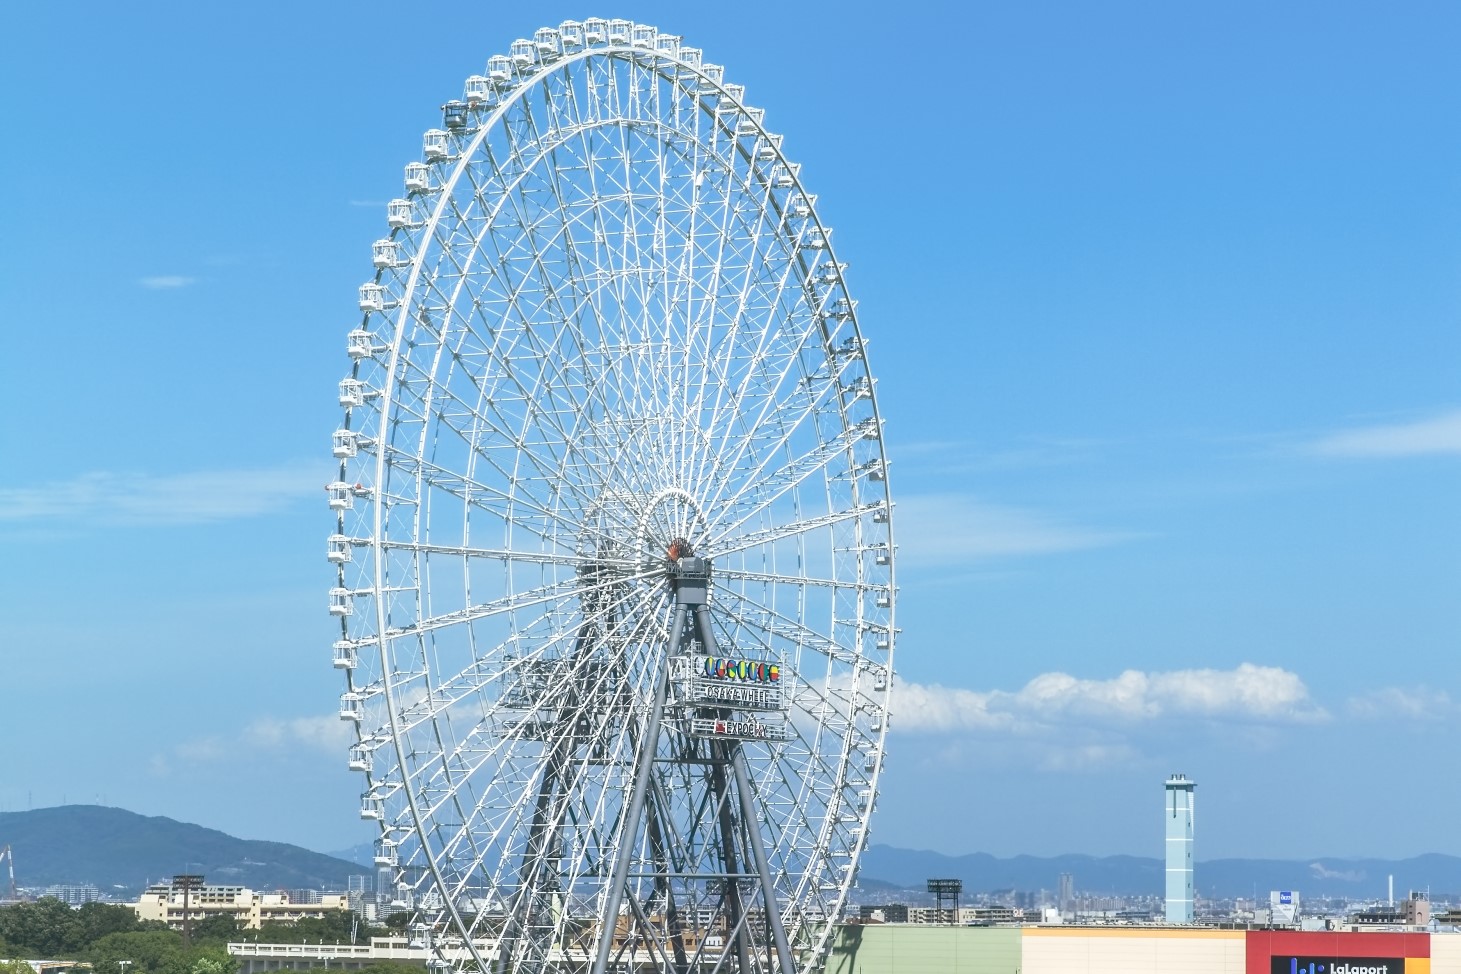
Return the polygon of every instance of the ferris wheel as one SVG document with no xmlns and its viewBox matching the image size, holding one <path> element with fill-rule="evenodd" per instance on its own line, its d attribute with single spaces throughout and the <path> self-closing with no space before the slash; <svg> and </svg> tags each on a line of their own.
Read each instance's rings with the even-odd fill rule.
<svg viewBox="0 0 1461 974">
<path fill-rule="evenodd" d="M 338 573 L 329 608 L 340 624 L 333 660 L 346 678 L 339 714 L 357 729 L 348 764 L 365 776 L 360 815 L 380 824 L 375 861 L 388 878 L 390 909 L 413 912 L 413 936 L 430 945 L 437 966 L 476 971 L 793 971 L 818 967 L 855 878 L 882 765 L 895 632 L 892 513 L 875 391 L 843 269 L 796 166 L 720 66 L 651 25 L 593 19 L 544 28 L 490 59 L 424 138 L 423 159 L 405 166 L 405 192 L 386 207 L 390 234 L 373 244 L 374 277 L 359 289 L 360 322 L 347 336 L 350 373 L 338 386 L 345 419 L 332 440 L 339 478 L 326 489 L 338 522 L 327 552 Z"/>
</svg>

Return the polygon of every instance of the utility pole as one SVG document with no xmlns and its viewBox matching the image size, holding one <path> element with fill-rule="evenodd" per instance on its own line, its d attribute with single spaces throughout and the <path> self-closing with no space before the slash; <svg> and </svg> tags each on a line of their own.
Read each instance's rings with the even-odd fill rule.
<svg viewBox="0 0 1461 974">
<path fill-rule="evenodd" d="M 202 889 L 204 876 L 195 874 L 180 874 L 174 876 L 172 880 L 172 887 L 174 891 L 181 890 L 183 894 L 183 925 L 182 934 L 184 949 L 189 948 L 191 944 L 190 901 L 190 892 L 195 889 Z"/>
</svg>

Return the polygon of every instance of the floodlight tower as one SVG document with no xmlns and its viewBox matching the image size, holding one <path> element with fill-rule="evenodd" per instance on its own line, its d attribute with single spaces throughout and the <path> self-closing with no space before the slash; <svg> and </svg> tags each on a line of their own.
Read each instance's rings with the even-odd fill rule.
<svg viewBox="0 0 1461 974">
<path fill-rule="evenodd" d="M 1174 774 L 1165 782 L 1166 854 L 1166 922 L 1184 924 L 1194 922 L 1194 884 L 1192 851 L 1193 847 L 1195 782 L 1182 774 Z"/>
</svg>

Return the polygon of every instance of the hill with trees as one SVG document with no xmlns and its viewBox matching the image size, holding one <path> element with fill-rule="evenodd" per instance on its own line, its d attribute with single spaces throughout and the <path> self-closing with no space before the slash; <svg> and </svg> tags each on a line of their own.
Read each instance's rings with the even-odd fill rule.
<svg viewBox="0 0 1461 974">
<path fill-rule="evenodd" d="M 0 845 L 9 844 L 13 849 L 17 883 L 23 887 L 43 887 L 55 884 L 91 883 L 110 895 L 138 892 L 148 884 L 181 873 L 202 873 L 212 884 L 239 885 L 261 890 L 283 888 L 346 889 L 349 876 L 371 873 L 368 867 L 284 843 L 239 839 L 216 830 L 163 817 L 147 817 L 118 808 L 90 805 L 70 805 L 19 812 L 0 813 Z"/>
</svg>

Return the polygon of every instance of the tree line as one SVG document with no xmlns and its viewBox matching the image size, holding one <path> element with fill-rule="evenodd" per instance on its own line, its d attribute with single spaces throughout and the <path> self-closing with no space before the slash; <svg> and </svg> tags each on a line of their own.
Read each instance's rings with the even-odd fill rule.
<svg viewBox="0 0 1461 974">
<path fill-rule="evenodd" d="M 191 924 L 190 943 L 185 945 L 181 934 L 160 921 L 141 921 L 129 906 L 93 902 L 74 909 L 54 897 L 0 906 L 0 959 L 0 974 L 34 974 L 20 959 L 61 959 L 89 963 L 96 974 L 237 974 L 238 963 L 225 949 L 228 942 L 366 944 L 372 938 L 401 932 L 410 918 L 406 913 L 390 916 L 381 927 L 371 924 L 358 914 L 345 910 L 331 911 L 321 918 L 304 918 L 294 922 L 265 921 L 258 930 L 243 928 L 232 914 L 213 914 Z M 383 961 L 363 969 L 358 974 L 421 974 L 422 967 Z"/>
</svg>

